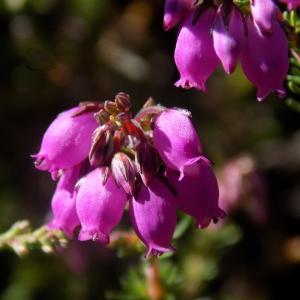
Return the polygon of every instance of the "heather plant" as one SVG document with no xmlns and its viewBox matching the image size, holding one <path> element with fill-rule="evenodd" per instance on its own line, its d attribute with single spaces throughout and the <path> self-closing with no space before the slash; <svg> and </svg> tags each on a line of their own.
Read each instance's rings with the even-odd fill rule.
<svg viewBox="0 0 300 300">
<path fill-rule="evenodd" d="M 299 201 L 299 126 L 300 60 L 299 51 L 300 1 L 276 0 L 171 0 L 161 1 L 134 0 L 130 1 L 80 0 L 62 1 L 6 0 L 0 4 L 1 42 L 0 57 L 3 68 L 0 85 L 0 96 L 3 100 L 0 120 L 3 130 L 0 166 L 0 265 L 0 300 L 63 299 L 127 299 L 132 300 L 217 299 L 284 299 L 294 295 L 298 288 L 300 236 Z M 254 97 L 252 85 L 256 86 L 256 98 L 261 101 L 268 97 L 269 101 L 262 103 L 247 101 Z M 178 72 L 180 76 L 174 85 L 185 90 L 171 86 Z M 174 62 L 171 49 L 175 43 Z"/>
</svg>

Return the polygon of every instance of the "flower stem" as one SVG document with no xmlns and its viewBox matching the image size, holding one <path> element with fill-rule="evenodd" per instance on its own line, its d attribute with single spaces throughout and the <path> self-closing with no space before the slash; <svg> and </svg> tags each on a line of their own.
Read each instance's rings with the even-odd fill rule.
<svg viewBox="0 0 300 300">
<path fill-rule="evenodd" d="M 160 282 L 159 269 L 158 261 L 156 257 L 151 257 L 147 265 L 145 273 L 146 273 L 146 277 L 148 289 L 148 294 L 150 299 L 153 300 L 162 300 L 163 298 L 163 289 Z"/>
</svg>

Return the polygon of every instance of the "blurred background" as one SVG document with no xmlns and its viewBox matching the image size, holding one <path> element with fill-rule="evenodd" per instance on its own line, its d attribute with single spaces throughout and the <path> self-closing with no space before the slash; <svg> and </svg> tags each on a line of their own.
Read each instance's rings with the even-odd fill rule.
<svg viewBox="0 0 300 300">
<path fill-rule="evenodd" d="M 4 232 L 18 219 L 29 219 L 37 228 L 46 221 L 55 184 L 47 173 L 39 172 L 34 168 L 30 155 L 38 151 L 43 133 L 56 114 L 83 101 L 112 99 L 120 91 L 130 93 L 136 113 L 150 95 L 161 105 L 184 107 L 191 111 L 206 153 L 215 164 L 221 191 L 220 206 L 228 212 L 226 220 L 203 231 L 196 230 L 189 218 L 182 218 L 174 240 L 177 251 L 174 255 L 160 258 L 154 265 L 143 259 L 143 250 L 105 248 L 95 243 L 70 242 L 69 247 L 52 256 L 34 251 L 22 259 L 9 250 L 0 252 L 0 300 L 64 299 L 69 300 L 99 299 L 158 300 L 166 299 L 199 300 L 255 300 L 300 298 L 299 286 L 300 274 L 300 115 L 288 107 L 284 101 L 271 96 L 263 104 L 256 102 L 254 89 L 239 69 L 229 78 L 221 69 L 208 80 L 208 94 L 174 88 L 173 84 L 179 77 L 172 58 L 176 39 L 176 30 L 167 33 L 162 30 L 163 0 L 157 0 L 0 0 L 0 124 L 1 128 L 0 167 L 0 232 Z M 154 283 L 159 296 L 150 293 Z"/>
</svg>

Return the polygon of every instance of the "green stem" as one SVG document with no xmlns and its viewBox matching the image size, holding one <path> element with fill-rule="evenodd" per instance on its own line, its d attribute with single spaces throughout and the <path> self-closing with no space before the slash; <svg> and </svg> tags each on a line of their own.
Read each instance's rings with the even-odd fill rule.
<svg viewBox="0 0 300 300">
<path fill-rule="evenodd" d="M 10 249 L 14 251 L 18 256 L 23 256 L 29 253 L 33 249 L 38 249 L 46 253 L 53 253 L 58 246 L 65 247 L 68 241 L 62 231 L 56 230 L 50 230 L 45 225 L 33 231 L 31 229 L 29 221 L 23 220 L 24 221 L 19 221 L 14 224 L 5 232 L 0 235 L 0 250 L 6 249 Z"/>
</svg>

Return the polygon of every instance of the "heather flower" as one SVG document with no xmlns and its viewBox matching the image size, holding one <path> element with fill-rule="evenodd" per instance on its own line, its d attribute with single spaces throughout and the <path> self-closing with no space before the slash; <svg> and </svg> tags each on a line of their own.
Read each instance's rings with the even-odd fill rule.
<svg viewBox="0 0 300 300">
<path fill-rule="evenodd" d="M 215 22 L 213 29 L 213 34 L 214 48 L 218 57 L 221 61 L 224 69 L 226 73 L 231 74 L 234 70 L 238 61 L 240 55 L 243 49 L 245 36 L 244 29 L 243 19 L 241 13 L 236 6 L 232 5 L 228 8 L 224 5 L 221 5 L 218 10 Z M 230 13 L 226 12 L 229 8 Z"/>
<path fill-rule="evenodd" d="M 48 225 L 50 228 L 63 230 L 68 236 L 72 236 L 75 228 L 80 225 L 76 210 L 76 204 L 75 200 L 76 198 L 75 185 L 80 175 L 81 165 L 77 165 L 69 169 L 65 169 L 58 182 L 55 192 L 53 196 L 51 205 L 52 207 L 53 219 Z"/>
<path fill-rule="evenodd" d="M 300 7 L 300 0 L 279 0 L 279 2 L 285 3 L 287 6 L 289 10 L 291 10 L 296 9 Z"/>
<path fill-rule="evenodd" d="M 155 122 L 153 133 L 153 141 L 156 148 L 165 164 L 172 169 L 180 171 L 180 178 L 184 177 L 184 171 L 187 166 L 191 165 L 203 157 L 202 152 L 202 147 L 198 136 L 189 116 L 185 111 L 173 109 L 167 109 L 158 116 Z"/>
<path fill-rule="evenodd" d="M 203 227 L 207 225 L 211 218 L 216 219 L 223 216 L 222 211 L 217 206 L 218 199 L 217 188 L 208 159 L 203 156 L 200 140 L 192 123 L 190 113 L 181 109 L 168 109 L 155 104 L 153 100 L 145 105 L 135 118 L 132 118 L 131 105 L 129 95 L 120 92 L 113 101 L 108 100 L 103 103 L 85 103 L 75 110 L 68 111 L 58 117 L 47 130 L 42 144 L 42 149 L 51 144 L 61 146 L 64 164 L 69 158 L 68 168 L 63 164 L 56 164 L 55 169 L 61 176 L 52 200 L 53 221 L 48 226 L 63 230 L 69 237 L 76 236 L 80 241 L 92 240 L 107 244 L 110 240 L 110 234 L 121 220 L 128 200 L 131 220 L 137 234 L 147 248 L 147 255 L 157 255 L 173 250 L 171 243 L 176 224 L 176 208 L 196 217 L 198 223 Z M 89 118 L 79 125 L 73 119 L 89 116 L 93 121 L 91 127 Z M 81 154 L 80 163 L 73 165 L 72 154 Z M 191 170 L 198 165 L 202 165 L 200 174 L 191 175 Z M 183 203 L 183 191 L 181 187 L 190 189 L 185 203 Z M 202 189 L 194 186 L 197 179 L 204 183 Z M 203 200 L 197 202 L 198 193 Z M 52 143 L 45 143 L 45 139 L 50 139 Z M 64 152 L 67 148 L 70 158 Z M 45 159 L 38 166 L 43 166 Z M 190 208 L 196 210 L 194 215 Z M 65 121 L 67 128 L 62 127 Z M 63 141 L 70 143 L 64 146 Z M 62 141 L 55 141 L 60 137 Z"/>
<path fill-rule="evenodd" d="M 191 8 L 193 4 L 193 0 L 166 0 L 165 3 L 164 12 L 163 25 L 165 30 L 169 30 L 173 28 L 188 12 Z"/>
<path fill-rule="evenodd" d="M 251 0 L 251 11 L 253 19 L 255 23 L 259 28 L 263 34 L 271 34 L 272 32 L 273 23 L 276 22 L 276 6 L 273 0 Z"/>
<path fill-rule="evenodd" d="M 212 8 L 208 8 L 204 11 L 203 11 L 196 24 L 193 24 L 193 13 L 190 13 L 188 17 L 184 21 L 178 35 L 174 56 L 176 65 L 180 74 L 180 79 L 175 84 L 177 87 L 190 88 L 194 87 L 200 90 L 206 91 L 206 87 L 205 83 L 208 78 L 215 70 L 219 64 L 219 60 L 215 52 L 211 32 L 212 23 L 215 17 L 215 10 Z"/>
<path fill-rule="evenodd" d="M 288 47 L 285 34 L 277 21 L 273 23 L 273 34 L 268 36 L 262 34 L 255 25 L 252 18 L 248 16 L 247 21 L 248 33 L 245 44 L 245 48 L 242 54 L 241 59 L 242 68 L 248 79 L 256 85 L 257 89 L 257 99 L 260 101 L 264 99 L 270 92 L 275 91 L 281 96 L 285 96 L 285 91 L 283 86 L 283 82 L 288 71 L 289 62 L 288 57 Z"/>
<path fill-rule="evenodd" d="M 131 220 L 134 226 L 136 232 L 140 239 L 144 242 L 147 247 L 147 257 L 151 254 L 159 254 L 173 250 L 171 244 L 172 237 L 175 230 L 176 222 L 176 201 L 174 196 L 167 186 L 157 178 L 153 178 L 147 187 L 143 185 L 137 195 L 130 200 L 130 210 Z"/>
<path fill-rule="evenodd" d="M 36 159 L 35 164 L 36 168 L 42 170 L 47 170 L 51 173 L 53 178 L 57 178 L 57 173 L 59 169 L 64 169 L 73 167 L 83 161 L 87 157 L 91 143 L 91 136 L 97 125 L 92 113 L 87 112 L 77 115 L 75 114 L 80 111 L 78 106 L 69 110 L 65 111 L 58 115 L 48 128 L 44 135 L 39 153 L 32 156 Z"/>
<path fill-rule="evenodd" d="M 167 178 L 175 190 L 177 203 L 180 210 L 194 217 L 199 228 L 204 228 L 208 226 L 212 219 L 215 223 L 220 218 L 224 218 L 225 214 L 223 210 L 219 208 L 218 203 L 219 195 L 218 184 L 215 176 L 212 171 L 211 166 L 202 161 L 193 164 L 185 169 L 185 177 L 180 181 L 176 172 L 169 169 L 167 171 Z"/>
<path fill-rule="evenodd" d="M 105 178 L 105 169 L 101 168 L 97 168 L 84 177 L 79 184 L 76 200 L 77 213 L 82 227 L 79 236 L 79 240 L 85 241 L 86 240 L 98 240 L 102 243 L 105 244 L 109 243 L 109 235 L 112 230 L 121 220 L 126 202 L 127 197 L 125 191 L 119 188 L 111 175 Z"/>
<path fill-rule="evenodd" d="M 285 95 L 282 85 L 287 73 L 288 61 L 287 38 L 280 26 L 286 26 L 280 23 L 278 8 L 273 0 L 250 0 L 251 15 L 246 18 L 232 0 L 211 1 L 195 2 L 184 17 L 179 31 L 175 49 L 175 62 L 180 74 L 180 79 L 174 84 L 178 87 L 187 88 L 196 88 L 205 92 L 207 79 L 216 69 L 220 60 L 226 73 L 231 74 L 234 70 L 239 58 L 241 58 L 244 72 L 248 79 L 258 87 L 258 99 L 261 100 L 272 91 L 276 91 L 281 96 Z M 300 2 L 281 0 L 289 5 L 289 9 L 298 7 Z M 216 13 L 215 4 L 219 5 Z"/>
</svg>

